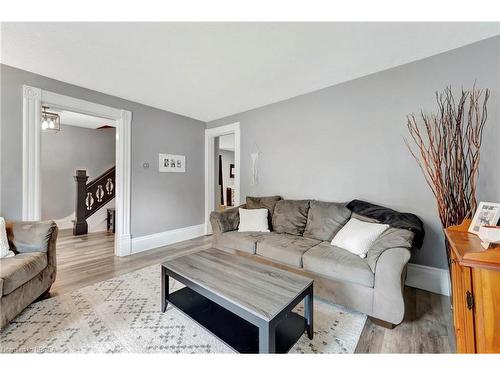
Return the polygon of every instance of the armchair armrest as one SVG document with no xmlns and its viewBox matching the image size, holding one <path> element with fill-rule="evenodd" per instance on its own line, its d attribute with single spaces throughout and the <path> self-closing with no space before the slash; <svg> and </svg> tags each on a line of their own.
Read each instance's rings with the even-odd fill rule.
<svg viewBox="0 0 500 375">
<path fill-rule="evenodd" d="M 213 211 L 210 215 L 210 221 L 212 229 L 214 235 L 238 229 L 239 223 L 239 208 L 245 208 L 247 205 L 243 205 L 236 207 L 219 212 Z"/>
<path fill-rule="evenodd" d="M 15 221 L 6 223 L 8 239 L 11 250 L 17 253 L 43 252 L 47 253 L 48 266 L 55 269 L 56 265 L 56 243 L 58 231 L 57 224 L 53 221 Z"/>
<path fill-rule="evenodd" d="M 403 294 L 404 283 L 406 276 L 406 267 L 410 257 L 410 250 L 401 247 L 388 249 L 381 254 L 376 264 L 373 306 L 373 317 L 392 323 L 398 324 L 403 320 L 405 308 Z"/>
</svg>

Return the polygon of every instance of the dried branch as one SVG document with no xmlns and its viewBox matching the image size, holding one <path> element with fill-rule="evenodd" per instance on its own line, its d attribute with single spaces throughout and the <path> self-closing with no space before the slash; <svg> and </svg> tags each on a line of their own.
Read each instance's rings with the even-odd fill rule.
<svg viewBox="0 0 500 375">
<path fill-rule="evenodd" d="M 447 87 L 442 93 L 436 92 L 437 112 L 429 114 L 420 113 L 420 123 L 413 114 L 407 116 L 407 126 L 413 146 L 408 139 L 403 140 L 422 171 L 425 179 L 436 199 L 439 216 L 443 227 L 460 224 L 464 218 L 471 218 L 477 207 L 477 200 L 476 195 L 482 137 L 487 118 L 487 104 L 490 94 L 489 90 L 477 90 L 474 84 L 472 89 L 468 91 L 462 89 L 459 101 L 455 100 L 451 87 Z"/>
</svg>

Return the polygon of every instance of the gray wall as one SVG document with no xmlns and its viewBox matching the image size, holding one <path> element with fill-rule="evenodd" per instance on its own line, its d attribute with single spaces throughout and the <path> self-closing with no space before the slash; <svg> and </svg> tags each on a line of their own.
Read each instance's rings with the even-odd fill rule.
<svg viewBox="0 0 500 375">
<path fill-rule="evenodd" d="M 431 111 L 435 109 L 434 92 L 450 84 L 456 89 L 471 87 L 476 79 L 478 87 L 490 87 L 492 94 L 489 104 L 489 118 L 484 135 L 484 146 L 482 150 L 479 200 L 500 202 L 500 125 L 499 102 L 500 80 L 500 37 L 494 37 L 459 49 L 294 98 L 208 123 L 206 127 L 214 127 L 239 121 L 241 125 L 241 196 L 279 194 L 287 198 L 310 198 L 333 201 L 348 201 L 355 198 L 363 199 L 399 210 L 415 213 L 425 221 L 426 239 L 423 248 L 413 256 L 412 262 L 444 268 L 446 264 L 442 233 L 434 199 L 417 165 L 405 147 L 402 136 L 406 136 L 406 115 L 420 110 Z M 253 187 L 250 182 L 250 153 L 255 143 L 262 153 L 259 160 L 259 185 Z"/>
<path fill-rule="evenodd" d="M 22 207 L 21 195 L 22 181 L 22 85 L 26 84 L 61 94 L 117 108 L 132 111 L 131 222 L 131 230 L 133 237 L 204 223 L 204 123 L 196 120 L 55 80 L 1 64 L 0 72 L 1 76 L 1 203 L 2 215 L 9 219 L 20 219 Z M 186 173 L 158 173 L 158 153 L 186 154 Z M 143 162 L 149 162 L 150 168 L 145 170 L 142 166 Z"/>
<path fill-rule="evenodd" d="M 42 196 L 42 219 L 61 219 L 75 212 L 75 182 L 73 177 L 77 168 L 86 170 L 90 181 L 97 177 L 102 173 L 115 165 L 115 128 L 99 129 L 92 129 L 73 126 L 61 125 L 61 132 L 42 132 L 41 141 Z"/>
</svg>

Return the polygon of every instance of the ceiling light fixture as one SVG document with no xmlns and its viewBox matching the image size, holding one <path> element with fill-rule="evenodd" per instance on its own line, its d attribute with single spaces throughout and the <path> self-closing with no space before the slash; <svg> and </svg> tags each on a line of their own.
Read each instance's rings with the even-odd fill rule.
<svg viewBox="0 0 500 375">
<path fill-rule="evenodd" d="M 42 118 L 41 129 L 44 131 L 60 131 L 60 118 L 59 114 L 51 112 L 48 112 L 49 107 L 45 106 L 42 106 Z"/>
</svg>

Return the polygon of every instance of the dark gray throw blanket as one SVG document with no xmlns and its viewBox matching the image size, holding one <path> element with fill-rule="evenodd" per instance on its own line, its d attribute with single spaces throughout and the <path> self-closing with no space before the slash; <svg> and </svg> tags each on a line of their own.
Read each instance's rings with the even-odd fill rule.
<svg viewBox="0 0 500 375">
<path fill-rule="evenodd" d="M 345 206 L 353 212 L 360 215 L 375 219 L 384 224 L 388 224 L 392 227 L 409 230 L 415 234 L 413 245 L 418 248 L 422 246 L 425 233 L 423 226 L 423 222 L 415 215 L 410 213 L 401 213 L 391 209 L 360 200 L 353 200 Z"/>
</svg>

